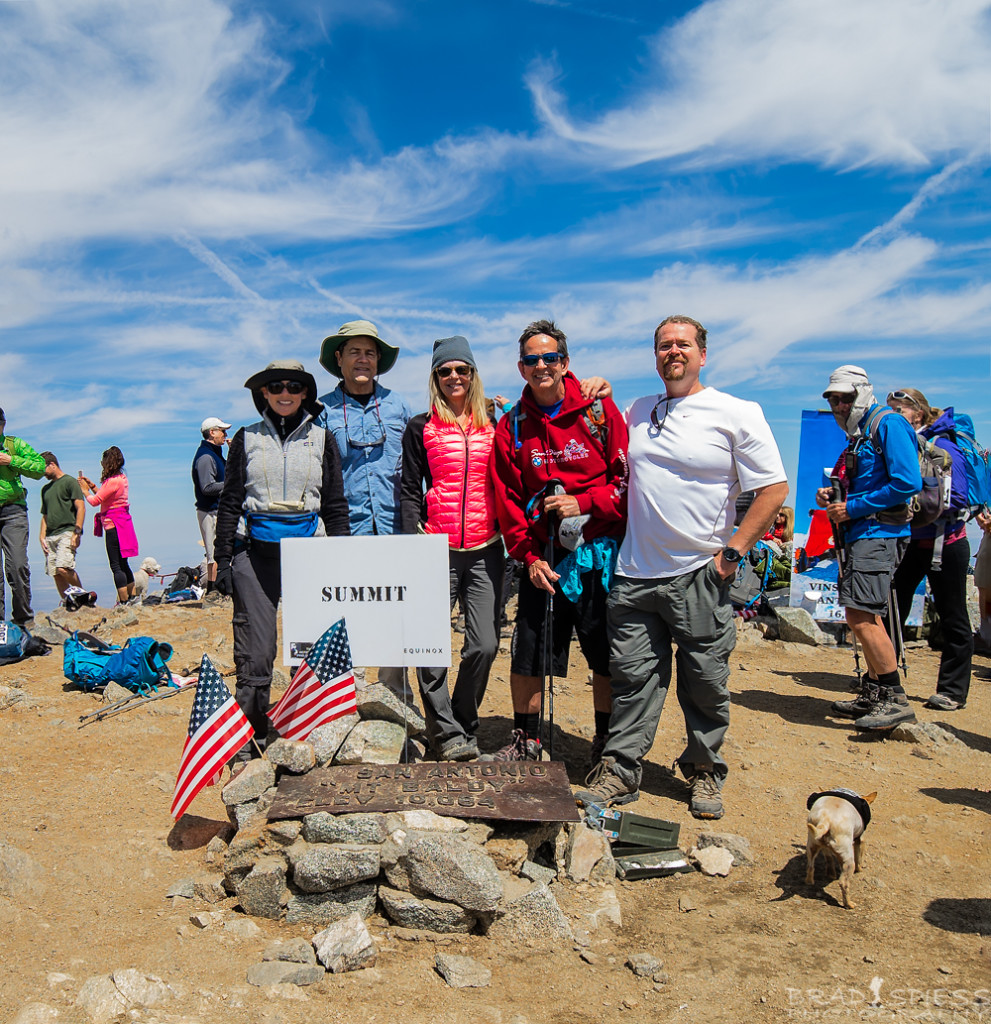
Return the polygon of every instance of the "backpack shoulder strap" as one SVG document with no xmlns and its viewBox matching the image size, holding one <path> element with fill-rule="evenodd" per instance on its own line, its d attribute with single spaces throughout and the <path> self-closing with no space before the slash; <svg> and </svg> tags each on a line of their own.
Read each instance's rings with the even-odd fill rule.
<svg viewBox="0 0 991 1024">
<path fill-rule="evenodd" d="M 584 411 L 584 417 L 589 430 L 592 436 L 600 445 L 604 451 L 606 449 L 609 429 L 606 420 L 604 405 L 601 398 L 596 398 Z"/>
<path fill-rule="evenodd" d="M 520 430 L 519 425 L 522 420 L 526 418 L 526 414 L 522 407 L 522 401 L 518 400 L 509 414 L 511 418 L 511 426 L 513 439 L 514 451 L 519 451 L 522 446 L 522 441 L 520 438 Z"/>
</svg>

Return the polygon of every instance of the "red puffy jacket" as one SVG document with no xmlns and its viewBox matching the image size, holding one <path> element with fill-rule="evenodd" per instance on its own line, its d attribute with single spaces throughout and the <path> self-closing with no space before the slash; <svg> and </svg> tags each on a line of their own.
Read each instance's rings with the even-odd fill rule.
<svg viewBox="0 0 991 1024">
<path fill-rule="evenodd" d="M 425 413 L 411 419 L 404 433 L 400 504 L 402 533 L 416 533 L 421 527 L 427 534 L 447 534 L 451 548 L 465 549 L 476 548 L 489 543 L 499 536 L 493 481 L 490 465 L 495 430 L 488 425 L 481 429 L 473 427 L 466 433 L 457 423 L 446 423 L 437 416 Z"/>
</svg>

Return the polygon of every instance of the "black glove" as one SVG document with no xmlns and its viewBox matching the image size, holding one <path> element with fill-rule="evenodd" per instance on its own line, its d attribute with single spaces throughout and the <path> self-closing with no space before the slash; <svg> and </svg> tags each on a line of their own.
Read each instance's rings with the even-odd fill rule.
<svg viewBox="0 0 991 1024">
<path fill-rule="evenodd" d="M 224 565 L 218 565 L 215 585 L 215 590 L 224 596 L 232 596 L 234 588 L 232 568 L 229 563 Z"/>
</svg>

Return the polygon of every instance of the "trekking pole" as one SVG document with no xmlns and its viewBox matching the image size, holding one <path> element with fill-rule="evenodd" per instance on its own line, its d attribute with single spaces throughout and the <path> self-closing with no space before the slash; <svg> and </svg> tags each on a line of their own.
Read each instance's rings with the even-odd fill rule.
<svg viewBox="0 0 991 1024">
<path fill-rule="evenodd" d="M 893 644 L 901 659 L 900 665 L 905 680 L 907 683 L 907 663 L 897 595 L 893 588 L 889 588 L 888 602 L 889 606 L 889 621 Z M 894 642 L 897 637 L 897 643 Z"/>
<path fill-rule="evenodd" d="M 846 573 L 846 554 L 843 542 L 843 531 L 841 525 L 830 520 L 836 556 L 838 573 L 838 579 L 842 579 Z M 858 688 L 861 684 L 862 676 L 859 653 L 859 648 L 855 633 L 852 629 L 850 630 L 855 664 L 855 669 Z M 843 488 L 841 478 L 835 474 L 830 476 L 832 493 L 831 497 L 834 502 L 841 502 L 843 498 Z"/>
<path fill-rule="evenodd" d="M 548 758 L 553 761 L 554 723 L 554 677 L 553 654 L 553 593 L 548 592 L 546 600 L 542 660 L 542 668 L 543 676 L 541 682 L 542 704 L 543 705 L 544 676 L 548 679 L 547 692 L 548 727 L 547 736 Z M 547 546 L 548 564 L 553 566 L 554 537 L 553 519 L 548 518 L 548 541 Z"/>
<path fill-rule="evenodd" d="M 152 702 L 169 698 L 188 691 L 195 690 L 197 684 L 190 684 L 180 688 L 172 688 L 148 697 L 140 697 L 136 694 L 130 698 L 119 701 L 106 708 L 87 716 L 83 716 L 80 720 L 80 728 L 94 721 L 101 721 L 125 712 L 129 712 L 135 708 Z"/>
</svg>

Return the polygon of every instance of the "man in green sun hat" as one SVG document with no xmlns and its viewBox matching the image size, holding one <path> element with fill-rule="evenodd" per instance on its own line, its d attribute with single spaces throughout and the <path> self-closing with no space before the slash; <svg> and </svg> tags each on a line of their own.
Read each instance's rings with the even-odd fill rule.
<svg viewBox="0 0 991 1024">
<path fill-rule="evenodd" d="M 401 532 L 399 511 L 402 439 L 412 412 L 402 396 L 383 386 L 377 378 L 392 368 L 400 350 L 381 338 L 376 325 L 366 320 L 355 320 L 343 324 L 336 333 L 322 340 L 320 364 L 341 381 L 334 390 L 320 397 L 324 408 L 320 421 L 335 437 L 340 451 L 345 491 L 349 506 L 351 535 L 390 535 Z M 404 698 L 409 698 L 402 667 L 379 669 L 379 680 Z"/>
</svg>

